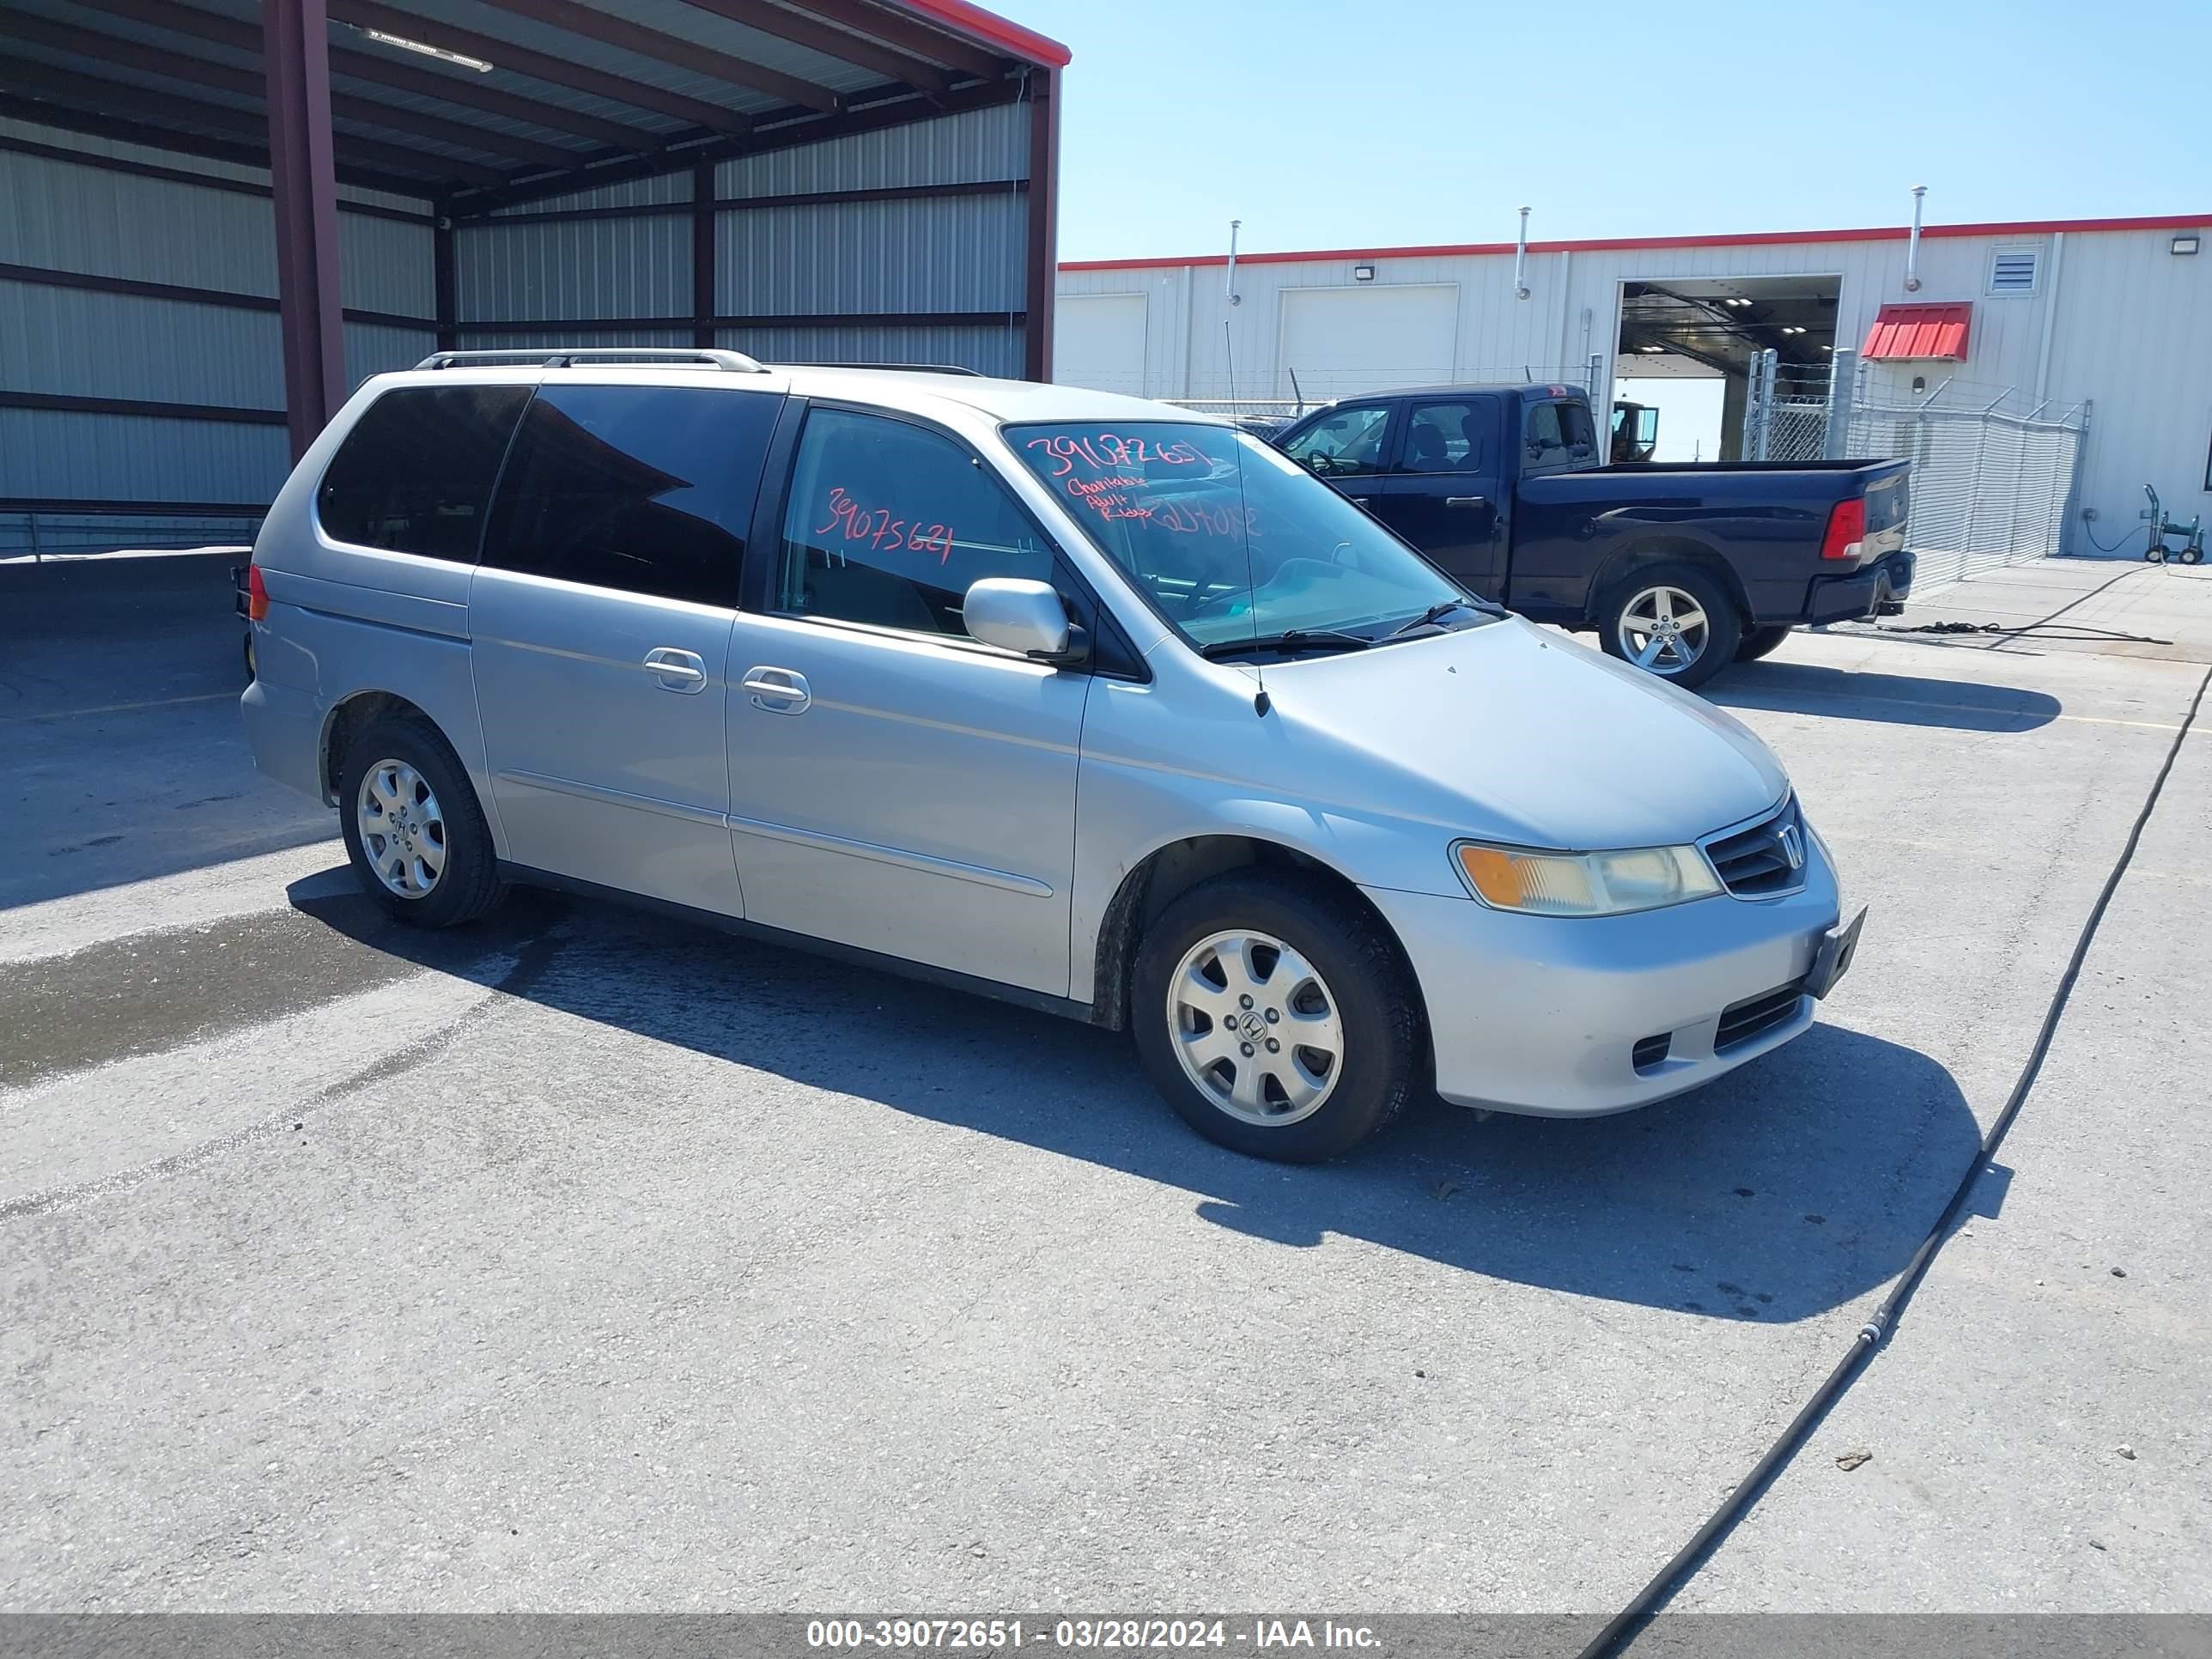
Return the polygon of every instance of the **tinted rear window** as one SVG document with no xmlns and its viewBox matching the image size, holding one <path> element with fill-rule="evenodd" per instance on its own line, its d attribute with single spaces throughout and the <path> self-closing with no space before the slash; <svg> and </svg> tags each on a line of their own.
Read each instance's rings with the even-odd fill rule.
<svg viewBox="0 0 2212 1659">
<path fill-rule="evenodd" d="M 318 513 L 325 533 L 337 541 L 459 562 L 475 560 L 490 495 L 514 425 L 530 395 L 528 387 L 503 386 L 444 386 L 398 388 L 384 394 L 359 419 L 325 471 L 318 497 Z"/>
<path fill-rule="evenodd" d="M 686 386 L 587 386 L 543 387 L 525 418 L 504 477 L 484 550 L 486 565 L 654 597 L 735 607 L 742 554 L 769 439 L 782 400 L 780 395 Z"/>
</svg>

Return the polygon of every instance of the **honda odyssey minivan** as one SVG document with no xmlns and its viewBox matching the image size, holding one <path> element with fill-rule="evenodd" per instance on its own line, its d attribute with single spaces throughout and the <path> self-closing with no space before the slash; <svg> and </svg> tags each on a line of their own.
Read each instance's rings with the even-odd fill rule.
<svg viewBox="0 0 2212 1659">
<path fill-rule="evenodd" d="M 1131 1031 L 1146 1073 L 1199 1132 L 1243 1152 L 1302 1161 L 1341 1154 L 1429 1089 L 1462 1105 L 1551 1115 L 1616 1112 L 1689 1090 L 1797 1036 L 1849 963 L 1863 915 L 1842 927 L 1835 875 L 1774 757 L 1737 721 L 1686 693 L 1474 599 L 1328 485 L 1224 421 L 1121 396 L 938 371 L 765 367 L 730 351 L 443 353 L 365 384 L 302 459 L 265 520 L 248 580 L 258 673 L 242 707 L 261 769 L 335 807 L 363 888 L 403 921 L 445 927 L 481 917 L 514 882 L 642 900 L 732 929 Z"/>
</svg>

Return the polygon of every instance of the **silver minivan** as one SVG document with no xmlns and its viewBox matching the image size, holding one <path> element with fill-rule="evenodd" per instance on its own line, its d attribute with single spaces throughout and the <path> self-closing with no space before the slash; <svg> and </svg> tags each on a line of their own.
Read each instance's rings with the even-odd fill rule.
<svg viewBox="0 0 2212 1659">
<path fill-rule="evenodd" d="M 1852 956 L 1832 865 L 1771 753 L 1737 721 L 1689 695 L 1474 599 L 1329 487 L 1224 421 L 1117 395 L 927 370 L 765 368 L 733 352 L 443 353 L 365 384 L 305 456 L 270 511 L 248 575 L 258 672 L 242 708 L 260 769 L 336 807 L 360 881 L 396 917 L 430 927 L 470 922 L 518 882 L 615 896 L 1133 1033 L 1147 1074 L 1201 1133 L 1249 1153 L 1305 1161 L 1343 1153 L 1427 1090 L 1467 1106 L 1550 1115 L 1614 1112 L 1691 1089 L 1799 1035 Z"/>
</svg>

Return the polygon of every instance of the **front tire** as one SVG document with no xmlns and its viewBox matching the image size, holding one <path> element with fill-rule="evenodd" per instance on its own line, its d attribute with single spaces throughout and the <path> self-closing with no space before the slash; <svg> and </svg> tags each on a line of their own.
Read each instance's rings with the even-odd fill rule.
<svg viewBox="0 0 2212 1659">
<path fill-rule="evenodd" d="M 1733 659 L 1740 664 L 1765 658 L 1779 647 L 1793 631 L 1793 626 L 1784 624 L 1753 628 L 1745 632 Z"/>
<path fill-rule="evenodd" d="M 1644 567 L 1615 583 L 1599 608 L 1598 624 L 1605 652 L 1686 689 L 1704 684 L 1734 660 L 1741 639 L 1741 622 L 1733 599 L 1713 577 L 1694 565 L 1669 563 Z"/>
<path fill-rule="evenodd" d="M 1312 1163 L 1339 1157 L 1385 1126 L 1405 1107 L 1420 1075 L 1419 993 L 1393 939 L 1373 915 L 1328 888 L 1275 872 L 1246 869 L 1212 878 L 1178 897 L 1146 930 L 1135 962 L 1131 1011 L 1139 1057 L 1150 1079 L 1184 1121 L 1209 1139 L 1243 1153 L 1285 1162 Z"/>
<path fill-rule="evenodd" d="M 365 891 L 394 918 L 413 926 L 440 929 L 477 920 L 505 896 L 492 840 L 473 787 L 451 747 L 434 726 L 417 716 L 386 716 L 374 720 L 349 742 L 342 762 L 339 796 L 342 828 L 349 858 Z"/>
</svg>

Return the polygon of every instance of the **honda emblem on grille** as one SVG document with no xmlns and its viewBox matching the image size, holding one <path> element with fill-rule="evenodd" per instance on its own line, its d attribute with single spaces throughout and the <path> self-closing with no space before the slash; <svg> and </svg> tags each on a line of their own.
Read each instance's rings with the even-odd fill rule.
<svg viewBox="0 0 2212 1659">
<path fill-rule="evenodd" d="M 1795 823 L 1784 825 L 1779 833 L 1778 839 L 1782 850 L 1792 872 L 1802 869 L 1804 856 L 1800 831 Z"/>
</svg>

